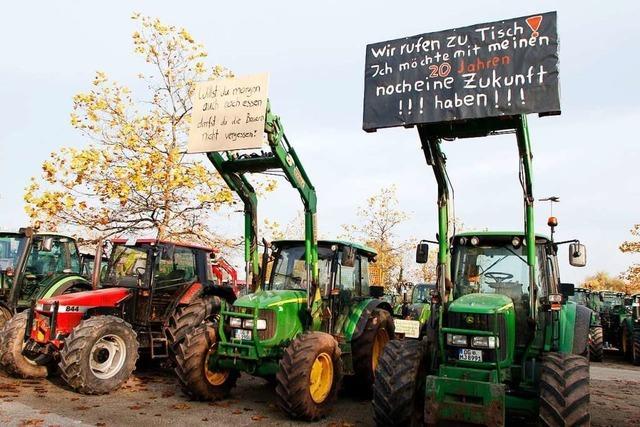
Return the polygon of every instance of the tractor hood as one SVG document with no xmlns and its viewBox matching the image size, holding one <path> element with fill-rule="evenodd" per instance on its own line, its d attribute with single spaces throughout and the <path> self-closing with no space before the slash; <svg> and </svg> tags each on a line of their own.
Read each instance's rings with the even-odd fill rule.
<svg viewBox="0 0 640 427">
<path fill-rule="evenodd" d="M 452 312 L 475 313 L 484 313 L 488 314 L 495 313 L 501 313 L 513 307 L 513 301 L 507 296 L 500 294 L 489 294 L 473 293 L 462 296 L 451 303 L 448 310 Z"/>
<path fill-rule="evenodd" d="M 269 290 L 267 291 L 260 291 L 240 297 L 234 302 L 234 306 L 258 309 L 276 309 L 280 306 L 294 304 L 303 307 L 306 302 L 306 291 L 300 290 Z"/>
<path fill-rule="evenodd" d="M 132 289 L 115 287 L 116 288 L 110 288 L 66 294 L 55 297 L 45 298 L 38 301 L 38 306 L 52 305 L 57 301 L 62 306 L 79 306 L 102 307 L 115 307 L 126 298 L 130 295 Z"/>
</svg>

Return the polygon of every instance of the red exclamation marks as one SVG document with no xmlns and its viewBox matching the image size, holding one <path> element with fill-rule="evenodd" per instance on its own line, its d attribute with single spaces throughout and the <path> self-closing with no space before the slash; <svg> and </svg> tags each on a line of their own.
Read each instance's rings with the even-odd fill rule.
<svg viewBox="0 0 640 427">
<path fill-rule="evenodd" d="M 538 37 L 539 35 L 538 29 L 539 29 L 541 22 L 543 17 L 540 15 L 536 15 L 538 16 L 533 16 L 526 19 L 527 25 L 531 28 L 532 32 L 532 37 Z"/>
</svg>

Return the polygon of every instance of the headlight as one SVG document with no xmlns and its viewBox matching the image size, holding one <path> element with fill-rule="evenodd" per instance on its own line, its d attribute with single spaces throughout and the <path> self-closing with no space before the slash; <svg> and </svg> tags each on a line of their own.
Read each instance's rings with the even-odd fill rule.
<svg viewBox="0 0 640 427">
<path fill-rule="evenodd" d="M 468 345 L 467 336 L 465 335 L 447 334 L 447 343 L 448 345 L 457 346 L 466 346 Z"/>
<path fill-rule="evenodd" d="M 232 317 L 229 319 L 229 323 L 231 327 L 238 328 L 242 327 L 242 319 L 234 317 Z"/>
<path fill-rule="evenodd" d="M 499 347 L 499 340 L 497 337 L 489 336 L 473 336 L 471 342 L 471 346 L 478 348 L 486 348 L 493 349 Z"/>
<path fill-rule="evenodd" d="M 257 330 L 266 330 L 266 320 L 262 319 L 258 319 L 256 323 L 256 326 Z M 248 329 L 253 329 L 254 325 L 254 320 L 252 319 L 245 319 L 243 322 L 243 328 Z"/>
</svg>

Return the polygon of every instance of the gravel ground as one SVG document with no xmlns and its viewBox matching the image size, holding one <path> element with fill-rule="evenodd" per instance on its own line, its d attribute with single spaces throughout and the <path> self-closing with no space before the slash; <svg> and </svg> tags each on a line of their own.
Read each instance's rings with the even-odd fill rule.
<svg viewBox="0 0 640 427">
<path fill-rule="evenodd" d="M 211 424 L 215 425 L 252 426 L 278 425 L 282 426 L 309 425 L 288 420 L 275 405 L 274 389 L 264 381 L 245 375 L 241 377 L 231 399 L 221 402 L 211 403 L 190 401 L 181 392 L 177 383 L 169 372 L 158 369 L 138 372 L 120 390 L 107 396 L 83 396 L 70 391 L 56 377 L 46 380 L 17 380 L 0 373 L 0 426 L 115 426 L 122 425 L 149 426 Z M 592 426 L 625 426 L 640 425 L 640 367 L 634 367 L 612 354 L 607 354 L 606 362 L 591 365 Z M 316 424 L 322 426 L 372 426 L 372 416 L 369 402 L 356 400 L 348 396 L 342 396 L 330 417 Z"/>
</svg>

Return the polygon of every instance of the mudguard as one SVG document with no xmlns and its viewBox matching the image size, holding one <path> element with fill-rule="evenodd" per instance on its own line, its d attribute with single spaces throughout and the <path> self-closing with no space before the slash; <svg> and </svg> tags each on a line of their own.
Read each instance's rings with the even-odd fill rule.
<svg viewBox="0 0 640 427">
<path fill-rule="evenodd" d="M 92 289 L 91 283 L 81 275 L 72 273 L 66 273 L 68 274 L 57 275 L 53 276 L 49 279 L 40 285 L 42 287 L 36 296 L 36 300 L 62 295 L 71 288 L 76 287 L 87 291 Z"/>
<path fill-rule="evenodd" d="M 355 340 L 364 332 L 367 322 L 373 311 L 378 308 L 385 309 L 392 315 L 393 309 L 389 303 L 385 301 L 377 299 L 373 299 L 368 301 L 364 301 L 356 306 L 352 311 L 345 325 L 344 329 L 345 340 L 350 341 Z"/>
</svg>

